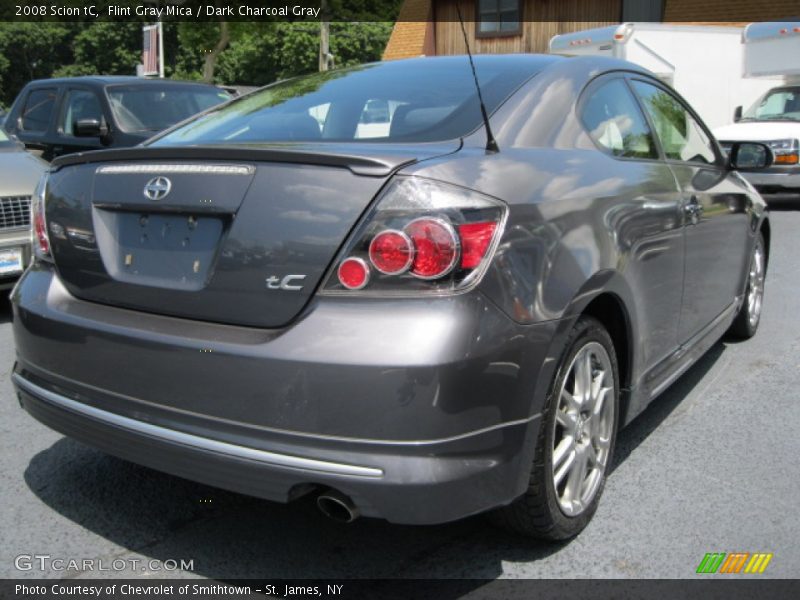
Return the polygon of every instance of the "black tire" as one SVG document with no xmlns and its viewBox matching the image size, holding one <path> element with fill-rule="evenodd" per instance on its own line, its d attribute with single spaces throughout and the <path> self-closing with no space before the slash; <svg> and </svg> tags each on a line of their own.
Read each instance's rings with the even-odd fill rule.
<svg viewBox="0 0 800 600">
<path fill-rule="evenodd" d="M 766 248 L 763 235 L 759 231 L 750 257 L 746 288 L 743 302 L 729 330 L 731 336 L 741 339 L 748 339 L 754 336 L 758 329 L 760 322 L 767 262 Z M 753 308 L 753 302 L 757 302 L 757 307 Z"/>
<path fill-rule="evenodd" d="M 617 361 L 612 340 L 607 331 L 599 321 L 591 317 L 581 316 L 569 334 L 564 352 L 549 391 L 537 440 L 528 490 L 511 504 L 490 514 L 495 524 L 522 535 L 553 541 L 564 540 L 574 537 L 584 529 L 594 515 L 604 488 L 606 475 L 612 459 L 618 426 L 619 412 L 619 381 Z M 553 459 L 554 441 L 557 435 L 556 416 L 566 379 L 569 384 L 570 369 L 581 351 L 594 346 L 594 342 L 600 344 L 607 354 L 610 361 L 613 393 L 609 399 L 607 392 L 604 402 L 610 400 L 613 404 L 610 439 L 608 450 L 594 495 L 578 515 L 569 516 L 562 509 L 558 497 L 559 491 L 553 477 Z M 592 370 L 592 374 L 600 372 Z"/>
</svg>

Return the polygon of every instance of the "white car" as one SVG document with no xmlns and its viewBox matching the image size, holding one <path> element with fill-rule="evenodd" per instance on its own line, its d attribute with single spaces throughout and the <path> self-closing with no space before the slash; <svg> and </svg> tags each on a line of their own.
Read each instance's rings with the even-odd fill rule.
<svg viewBox="0 0 800 600">
<path fill-rule="evenodd" d="M 0 128 L 0 290 L 11 288 L 30 261 L 31 228 L 30 219 L 30 199 L 42 175 L 48 167 L 47 163 L 26 152 L 22 144 L 11 138 Z"/>
<path fill-rule="evenodd" d="M 772 149 L 775 159 L 772 166 L 763 170 L 742 173 L 763 195 L 793 193 L 800 194 L 800 85 L 788 85 L 771 89 L 738 119 L 736 123 L 715 129 L 714 134 L 726 150 L 732 142 L 745 141 L 752 141 L 765 143 Z"/>
</svg>

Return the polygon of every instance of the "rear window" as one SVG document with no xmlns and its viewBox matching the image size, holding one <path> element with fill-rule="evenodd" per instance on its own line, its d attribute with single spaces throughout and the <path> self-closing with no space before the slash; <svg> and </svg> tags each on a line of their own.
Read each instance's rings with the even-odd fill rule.
<svg viewBox="0 0 800 600">
<path fill-rule="evenodd" d="M 422 142 L 454 139 L 468 134 L 481 124 L 481 115 L 474 81 L 467 57 L 453 57 L 380 63 L 310 75 L 277 83 L 233 102 L 153 141 L 151 145 L 241 144 L 278 141 L 311 141 Z M 491 113 L 515 90 L 543 66 L 543 62 L 520 56 L 481 56 L 474 59 L 487 110 Z"/>
<path fill-rule="evenodd" d="M 118 85 L 107 87 L 107 93 L 110 105 L 116 120 L 122 130 L 129 133 L 156 132 L 167 128 L 194 115 L 229 99 L 230 95 L 223 90 L 210 87 L 184 87 L 147 85 L 143 86 L 128 86 Z"/>
</svg>

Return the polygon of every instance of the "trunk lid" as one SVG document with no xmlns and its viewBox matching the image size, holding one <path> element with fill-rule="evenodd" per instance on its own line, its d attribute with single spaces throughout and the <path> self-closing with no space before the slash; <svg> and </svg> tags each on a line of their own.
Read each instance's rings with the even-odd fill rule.
<svg viewBox="0 0 800 600">
<path fill-rule="evenodd" d="M 144 311 L 215 322 L 271 328 L 285 326 L 304 308 L 354 225 L 393 172 L 410 163 L 458 150 L 456 142 L 413 147 L 371 145 L 282 145 L 227 148 L 136 148 L 71 155 L 56 160 L 49 182 L 46 203 L 51 249 L 58 272 L 68 290 L 78 298 Z"/>
</svg>

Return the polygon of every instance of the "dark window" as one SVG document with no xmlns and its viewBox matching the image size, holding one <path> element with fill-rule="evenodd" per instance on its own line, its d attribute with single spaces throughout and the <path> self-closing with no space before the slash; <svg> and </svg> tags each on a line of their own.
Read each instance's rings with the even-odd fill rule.
<svg viewBox="0 0 800 600">
<path fill-rule="evenodd" d="M 633 85 L 653 122 L 666 157 L 673 160 L 711 164 L 716 163 L 716 157 L 710 137 L 677 98 L 663 88 L 643 81 L 634 81 Z"/>
<path fill-rule="evenodd" d="M 220 109 L 192 121 L 155 141 L 154 145 L 227 144 L 275 141 L 337 141 L 414 142 L 450 140 L 469 134 L 481 125 L 481 114 L 475 85 L 468 60 L 464 55 L 431 59 L 386 62 L 308 75 L 278 83 L 237 99 Z M 487 109 L 490 114 L 515 90 L 541 68 L 542 62 L 523 55 L 509 57 L 484 55 L 475 57 L 476 68 Z"/>
<path fill-rule="evenodd" d="M 634 158 L 657 158 L 657 153 L 651 131 L 633 96 L 623 79 L 613 79 L 591 89 L 581 109 L 581 118 L 590 135 L 597 145 L 615 156 Z"/>
<path fill-rule="evenodd" d="M 55 105 L 56 93 L 56 88 L 45 88 L 31 91 L 28 96 L 24 107 L 22 111 L 21 122 L 21 129 L 24 131 L 37 132 L 45 132 L 48 128 Z"/>
<path fill-rule="evenodd" d="M 60 132 L 66 135 L 74 135 L 74 126 L 77 121 L 85 119 L 93 119 L 98 121 L 102 121 L 103 117 L 100 101 L 95 93 L 87 90 L 70 90 L 65 101 L 60 122 L 58 128 Z"/>
<path fill-rule="evenodd" d="M 211 87 L 191 87 L 149 84 L 147 85 L 116 85 L 107 87 L 107 93 L 112 111 L 120 128 L 127 133 L 151 133 L 165 129 L 193 115 L 230 99 L 230 95 L 222 89 Z"/>
<path fill-rule="evenodd" d="M 521 0 L 476 0 L 476 8 L 478 16 L 476 33 L 478 37 L 486 37 L 521 34 Z"/>
</svg>

